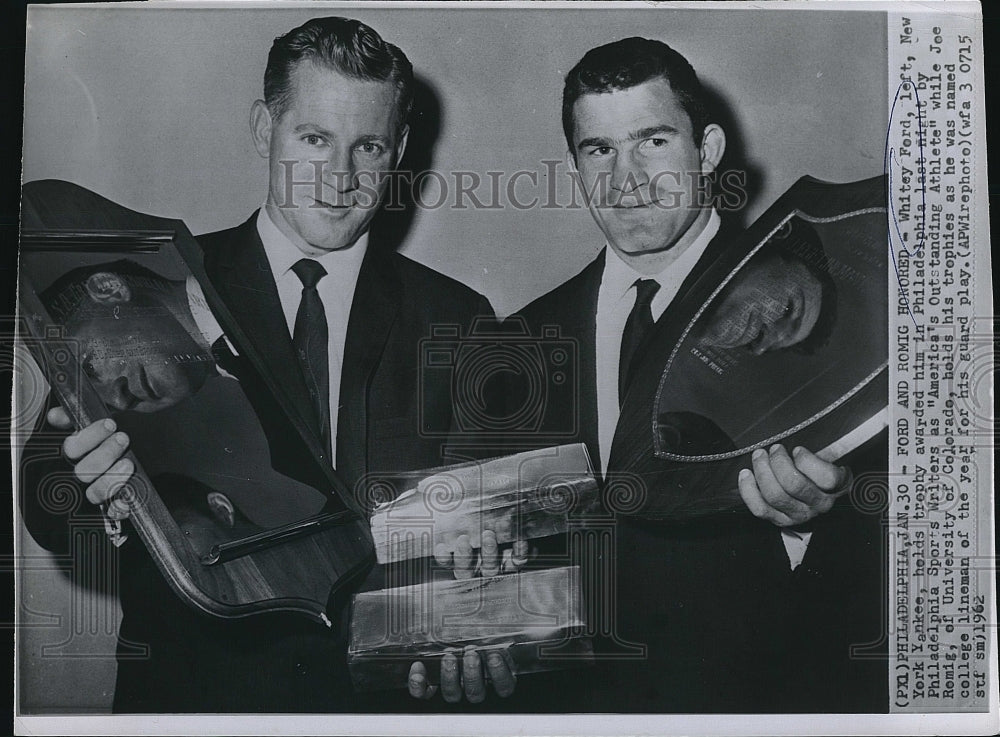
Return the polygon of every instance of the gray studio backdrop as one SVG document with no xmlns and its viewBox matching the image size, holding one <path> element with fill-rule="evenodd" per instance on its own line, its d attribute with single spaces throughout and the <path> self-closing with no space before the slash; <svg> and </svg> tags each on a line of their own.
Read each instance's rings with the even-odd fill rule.
<svg viewBox="0 0 1000 737">
<path fill-rule="evenodd" d="M 75 181 L 133 209 L 183 219 L 195 235 L 244 221 L 265 198 L 267 169 L 252 147 L 248 122 L 249 106 L 260 95 L 267 51 L 273 38 L 315 15 L 344 14 L 365 21 L 406 52 L 420 77 L 423 100 L 411 144 L 410 166 L 438 170 L 450 185 L 444 206 L 416 210 L 401 247 L 406 254 L 483 292 L 506 315 L 580 270 L 604 244 L 586 211 L 562 207 L 516 207 L 507 199 L 506 183 L 516 171 L 536 172 L 537 186 L 523 174 L 514 195 L 522 205 L 538 195 L 544 204 L 554 171 L 558 196 L 568 202 L 566 173 L 564 155 L 559 106 L 563 76 L 589 47 L 636 34 L 665 40 L 687 56 L 723 106 L 732 153 L 724 163 L 749 170 L 750 201 L 740 217 L 748 223 L 803 173 L 838 182 L 867 178 L 882 173 L 887 108 L 884 15 L 875 13 L 681 10 L 675 9 L 360 8 L 198 9 L 35 6 L 28 15 L 23 179 L 57 178 Z M 22 530 L 21 607 L 19 697 L 23 712 L 98 712 L 109 708 L 114 680 L 115 601 L 72 586 L 71 562 L 50 559 Z M 476 193 L 481 202 L 492 203 L 489 172 L 502 172 L 498 209 L 456 208 L 453 172 L 475 172 L 485 183 Z M 436 177 L 423 195 L 430 205 L 441 199 Z"/>
</svg>

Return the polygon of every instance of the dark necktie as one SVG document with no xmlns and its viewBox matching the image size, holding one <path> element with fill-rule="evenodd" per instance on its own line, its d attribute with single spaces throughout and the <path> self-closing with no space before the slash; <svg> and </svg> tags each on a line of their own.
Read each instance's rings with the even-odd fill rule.
<svg viewBox="0 0 1000 737">
<path fill-rule="evenodd" d="M 640 348 L 654 323 L 651 310 L 651 304 L 660 286 L 657 281 L 650 279 L 637 279 L 634 284 L 636 291 L 636 299 L 625 325 L 622 337 L 619 368 L 619 405 L 623 402 L 636 368 L 641 359 Z"/>
<path fill-rule="evenodd" d="M 332 459 L 329 408 L 330 386 L 328 358 L 328 326 L 323 304 L 316 287 L 320 279 L 328 273 L 316 260 L 305 258 L 298 261 L 292 268 L 303 284 L 301 299 L 294 325 L 293 342 L 310 395 L 313 401 L 317 423 L 315 427 L 323 441 L 328 457 Z"/>
</svg>

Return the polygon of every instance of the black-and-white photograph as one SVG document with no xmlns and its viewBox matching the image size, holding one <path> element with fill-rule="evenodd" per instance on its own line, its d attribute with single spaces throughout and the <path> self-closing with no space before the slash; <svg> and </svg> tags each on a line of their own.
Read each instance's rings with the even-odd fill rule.
<svg viewBox="0 0 1000 737">
<path fill-rule="evenodd" d="M 15 728 L 22 733 L 190 730 L 202 733 L 260 731 L 266 717 L 283 733 L 771 733 L 912 729 L 915 722 L 853 722 L 847 715 L 954 716 L 967 732 L 994 730 L 997 695 L 992 520 L 991 284 L 983 170 L 969 151 L 985 149 L 981 13 L 968 3 L 945 14 L 901 4 L 685 5 L 590 3 L 184 3 L 36 5 L 28 8 L 12 450 L 15 473 Z"/>
</svg>

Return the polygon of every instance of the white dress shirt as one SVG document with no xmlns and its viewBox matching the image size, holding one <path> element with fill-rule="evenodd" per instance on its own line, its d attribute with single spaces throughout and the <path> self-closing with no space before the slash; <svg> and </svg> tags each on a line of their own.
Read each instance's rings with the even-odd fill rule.
<svg viewBox="0 0 1000 737">
<path fill-rule="evenodd" d="M 309 257 L 321 264 L 327 272 L 319 281 L 316 287 L 323 304 L 328 327 L 328 352 L 331 444 L 334 464 L 336 466 L 337 433 L 340 403 L 340 389 L 347 331 L 354 294 L 362 264 L 368 245 L 368 234 L 364 233 L 351 247 Z M 301 300 L 303 284 L 292 268 L 300 259 L 308 257 L 276 226 L 265 207 L 261 207 L 257 221 L 257 227 L 276 286 L 290 336 L 294 334 L 294 324 Z"/>
<path fill-rule="evenodd" d="M 618 387 L 621 344 L 624 328 L 636 300 L 636 290 L 633 285 L 637 279 L 654 279 L 660 286 L 650 306 L 654 322 L 658 320 L 676 296 L 681 285 L 691 272 L 720 228 L 721 218 L 713 209 L 710 219 L 698 236 L 678 258 L 659 274 L 649 275 L 640 274 L 622 260 L 610 246 L 606 247 L 605 264 L 598 296 L 596 323 L 596 370 L 598 425 L 598 439 L 601 473 L 606 469 L 620 412 L 620 401 Z M 803 559 L 811 534 L 782 530 L 782 538 L 792 569 L 796 568 Z"/>
<path fill-rule="evenodd" d="M 277 289 L 290 337 L 294 332 L 294 323 L 301 299 L 303 283 L 291 268 L 302 258 L 311 258 L 321 264 L 328 273 L 317 283 L 317 291 L 323 303 L 328 326 L 328 351 L 330 390 L 330 425 L 333 460 L 336 466 L 336 441 L 340 402 L 339 397 L 347 330 L 355 289 L 368 243 L 368 233 L 363 234 L 352 247 L 316 256 L 307 256 L 286 236 L 280 231 L 268 214 L 266 208 L 261 207 L 257 221 L 257 227 Z M 188 303 L 197 326 L 210 347 L 224 333 L 208 308 L 200 286 L 193 277 L 188 277 L 187 282 Z M 230 376 L 220 368 L 220 373 Z M 230 344 L 233 354 L 237 353 Z"/>
</svg>

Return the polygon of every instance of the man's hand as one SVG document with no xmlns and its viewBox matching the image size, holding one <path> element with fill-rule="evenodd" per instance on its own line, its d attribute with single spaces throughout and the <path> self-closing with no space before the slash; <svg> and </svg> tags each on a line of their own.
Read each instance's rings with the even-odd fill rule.
<svg viewBox="0 0 1000 737">
<path fill-rule="evenodd" d="M 459 703 L 463 696 L 471 703 L 480 703 L 485 699 L 487 690 L 483 667 L 483 659 L 474 646 L 467 646 L 463 652 L 461 662 L 454 653 L 446 653 L 442 658 L 440 666 L 440 690 L 444 700 L 449 703 Z M 485 655 L 485 667 L 497 695 L 506 698 L 514 692 L 516 684 L 516 677 L 510 670 L 502 654 L 496 651 L 488 651 Z M 426 667 L 421 662 L 414 662 L 409 670 L 408 689 L 411 696 L 418 699 L 431 699 L 437 692 L 439 687 L 428 683 Z"/>
<path fill-rule="evenodd" d="M 835 502 L 837 497 L 850 489 L 853 477 L 849 469 L 828 463 L 803 447 L 796 447 L 790 456 L 783 446 L 775 444 L 767 452 L 759 448 L 752 456 L 753 472 L 746 468 L 740 472 L 738 484 L 741 497 L 754 515 L 781 527 L 788 527 L 804 523 L 829 510 Z"/>
<path fill-rule="evenodd" d="M 129 516 L 128 502 L 115 496 L 135 470 L 131 460 L 122 458 L 129 445 L 129 437 L 123 432 L 116 432 L 117 426 L 111 418 L 99 420 L 67 437 L 62 446 L 63 455 L 74 467 L 74 473 L 79 480 L 88 485 L 86 491 L 87 500 L 96 505 L 106 504 L 105 512 L 110 519 L 121 520 Z M 47 421 L 54 427 L 65 430 L 73 426 L 64 408 L 56 407 L 47 412 Z"/>
<path fill-rule="evenodd" d="M 484 578 L 504 573 L 516 572 L 528 562 L 529 552 L 528 541 L 519 540 L 501 554 L 495 533 L 491 530 L 484 530 L 481 536 L 481 547 L 477 556 L 468 534 L 460 535 L 456 540 L 454 549 L 440 543 L 435 547 L 434 556 L 439 565 L 452 568 L 456 580 L 472 578 L 478 571 Z"/>
<path fill-rule="evenodd" d="M 439 691 L 446 702 L 457 703 L 464 697 L 471 703 L 479 703 L 485 699 L 487 690 L 482 658 L 474 646 L 466 646 L 460 662 L 455 653 L 446 653 L 442 658 L 440 666 L 440 687 L 429 684 L 425 665 L 418 661 L 412 663 L 409 673 L 408 689 L 411 696 L 418 699 L 430 699 Z M 529 561 L 529 545 L 527 540 L 519 540 L 501 553 L 495 533 L 491 530 L 484 530 L 481 536 L 481 547 L 477 555 L 469 536 L 464 534 L 458 537 L 453 548 L 440 544 L 435 548 L 434 556 L 439 565 L 451 568 L 456 579 L 470 579 L 478 573 L 484 577 L 516 572 Z M 515 691 L 516 679 L 500 652 L 490 651 L 485 654 L 485 667 L 497 696 L 506 697 Z"/>
</svg>

